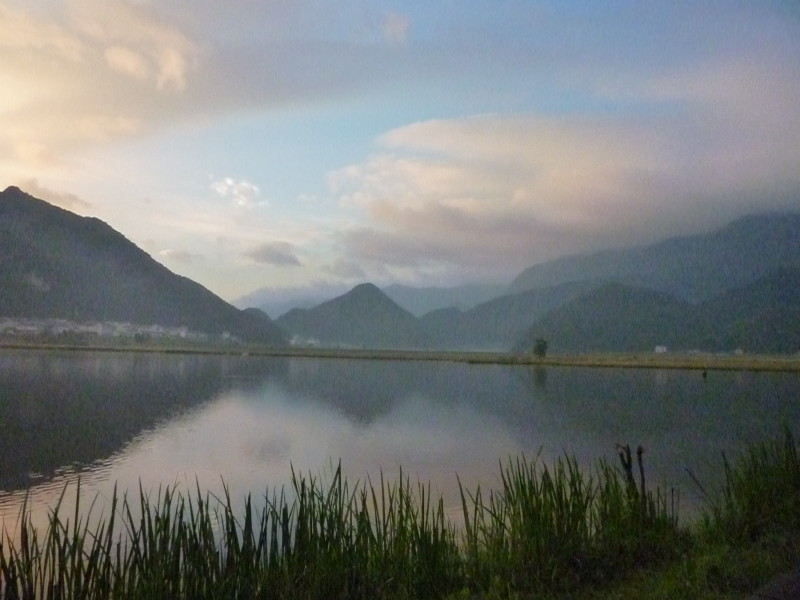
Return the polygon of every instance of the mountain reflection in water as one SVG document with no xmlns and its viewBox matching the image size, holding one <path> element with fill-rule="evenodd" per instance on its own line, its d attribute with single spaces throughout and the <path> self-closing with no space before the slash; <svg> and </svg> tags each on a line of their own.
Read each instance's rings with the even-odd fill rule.
<svg viewBox="0 0 800 600">
<path fill-rule="evenodd" d="M 499 462 L 522 453 L 541 456 L 548 463 L 567 451 L 588 469 L 601 456 L 615 462 L 614 444 L 618 442 L 644 445 L 648 482 L 680 488 L 684 508 L 698 505 L 697 491 L 686 472 L 687 467 L 711 488 L 719 482 L 722 451 L 734 456 L 746 445 L 800 423 L 800 378 L 795 374 L 712 372 L 704 379 L 699 372 L 679 371 L 517 367 L 405 361 L 373 361 L 178 355 L 1 351 L 0 360 L 0 518 L 14 521 L 27 488 L 31 506 L 42 515 L 56 502 L 65 484 L 80 479 L 83 496 L 109 498 L 114 486 L 138 497 L 139 486 L 156 494 L 159 486 L 175 485 L 221 493 L 223 480 L 235 501 L 251 492 L 255 499 L 289 484 L 292 470 L 323 477 L 340 460 L 350 482 L 396 478 L 400 469 L 414 481 L 426 482 L 457 512 L 458 492 L 456 473 L 467 488 L 495 486 L 499 477 Z"/>
</svg>

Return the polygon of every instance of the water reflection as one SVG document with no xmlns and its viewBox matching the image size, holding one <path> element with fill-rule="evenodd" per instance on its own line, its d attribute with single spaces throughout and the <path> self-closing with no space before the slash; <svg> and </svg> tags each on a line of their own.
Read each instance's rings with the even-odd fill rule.
<svg viewBox="0 0 800 600">
<path fill-rule="evenodd" d="M 49 478 L 65 467 L 79 468 L 111 455 L 140 432 L 186 409 L 209 401 L 236 383 L 232 376 L 238 366 L 229 359 L 198 356 L 166 356 L 136 354 L 30 352 L 0 352 L 0 422 L 4 428 L 0 443 L 2 463 L 0 470 L 0 489 L 10 490 L 30 486 L 33 477 Z"/>
<path fill-rule="evenodd" d="M 132 494 L 166 485 L 206 489 L 221 495 L 223 478 L 235 501 L 252 492 L 257 497 L 288 484 L 292 470 L 321 476 L 339 459 L 350 481 L 396 477 L 401 466 L 410 479 L 428 482 L 455 511 L 459 505 L 456 472 L 468 488 L 496 485 L 499 474 L 498 462 L 508 456 L 540 453 L 546 461 L 567 451 L 588 467 L 600 456 L 615 460 L 614 443 L 644 444 L 649 481 L 683 488 L 686 506 L 693 504 L 687 466 L 709 485 L 720 475 L 720 455 L 777 432 L 783 424 L 800 424 L 800 382 L 792 374 L 712 373 L 634 370 L 553 369 L 416 362 L 350 361 L 225 357 L 0 352 L 0 417 L 5 435 L 0 436 L 0 519 L 14 521 L 25 489 L 30 488 L 30 502 L 40 519 L 56 501 L 66 483 L 80 481 L 84 496 L 109 498 L 115 484 Z M 73 499 L 68 492 L 66 511 Z"/>
</svg>

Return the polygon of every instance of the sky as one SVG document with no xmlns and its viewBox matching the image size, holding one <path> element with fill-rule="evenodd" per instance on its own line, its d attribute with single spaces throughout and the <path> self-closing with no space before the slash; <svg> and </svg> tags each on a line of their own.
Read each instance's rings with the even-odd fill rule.
<svg viewBox="0 0 800 600">
<path fill-rule="evenodd" d="M 800 5 L 795 1 L 540 1 L 229 0 L 0 0 L 0 190 L 11 185 L 73 212 L 102 219 L 171 270 L 195 280 L 230 302 L 261 288 L 277 295 L 351 287 L 359 283 L 453 286 L 468 283 L 508 283 L 526 267 L 564 255 L 639 244 L 716 229 L 744 214 L 800 209 Z"/>
</svg>

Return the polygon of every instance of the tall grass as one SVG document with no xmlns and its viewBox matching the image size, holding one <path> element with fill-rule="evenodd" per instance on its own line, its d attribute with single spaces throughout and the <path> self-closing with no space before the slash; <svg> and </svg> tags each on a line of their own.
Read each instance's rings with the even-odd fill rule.
<svg viewBox="0 0 800 600">
<path fill-rule="evenodd" d="M 462 504 L 465 520 L 467 574 L 473 586 L 482 591 L 519 592 L 563 592 L 612 579 L 634 566 L 640 566 L 676 552 L 685 538 L 677 523 L 677 505 L 669 503 L 661 492 L 651 493 L 645 489 L 643 480 L 639 487 L 630 479 L 625 460 L 622 472 L 601 460 L 591 475 L 583 474 L 572 456 L 561 458 L 550 468 L 538 461 L 522 457 L 501 466 L 501 488 L 490 492 L 485 505 L 479 489 L 474 495 L 462 491 Z M 629 459 L 631 450 L 624 448 L 620 457 Z"/>
<path fill-rule="evenodd" d="M 771 533 L 777 528 L 784 529 L 789 528 L 800 533 L 800 455 L 791 430 L 786 427 L 782 437 L 768 440 L 760 444 L 749 447 L 741 457 L 733 464 L 724 456 L 725 480 L 721 496 L 712 503 L 709 517 L 706 521 L 707 528 L 717 535 L 723 536 L 734 542 L 755 540 Z"/>
<path fill-rule="evenodd" d="M 93 519 L 94 505 L 84 513 L 78 502 L 71 517 L 61 514 L 61 501 L 52 509 L 47 528 L 41 533 L 32 526 L 29 509 L 24 506 L 16 525 L 17 540 L 4 527 L 0 541 L 0 598 L 326 598 L 433 598 L 480 595 L 553 594 L 612 579 L 632 567 L 670 555 L 685 537 L 676 522 L 674 506 L 661 492 L 646 491 L 639 453 L 641 480 L 634 481 L 630 448 L 620 448 L 621 469 L 601 460 L 589 474 L 580 470 L 574 458 L 564 457 L 548 467 L 537 458 L 513 458 L 500 465 L 500 487 L 487 493 L 461 489 L 464 526 L 448 519 L 441 498 L 434 498 L 429 486 L 414 484 L 401 471 L 399 479 L 348 483 L 338 466 L 326 481 L 292 471 L 291 494 L 273 493 L 257 504 L 248 496 L 240 513 L 235 511 L 227 487 L 219 498 L 198 489 L 184 495 L 174 488 L 158 489 L 153 497 L 142 488 L 135 499 L 115 492 L 105 512 Z"/>
</svg>

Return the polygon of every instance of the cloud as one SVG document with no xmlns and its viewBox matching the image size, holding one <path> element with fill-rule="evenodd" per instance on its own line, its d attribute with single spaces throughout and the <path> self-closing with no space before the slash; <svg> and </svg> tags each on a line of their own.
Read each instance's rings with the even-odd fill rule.
<svg viewBox="0 0 800 600">
<path fill-rule="evenodd" d="M 244 208 L 252 208 L 256 206 L 269 204 L 266 200 L 259 201 L 260 191 L 258 186 L 246 180 L 238 180 L 228 177 L 211 182 L 211 189 L 223 198 L 231 199 L 237 207 Z"/>
<path fill-rule="evenodd" d="M 17 9 L 0 2 L 0 84 L 4 91 L 0 99 L 0 160 L 34 168 L 57 164 L 80 147 L 141 134 L 177 117 L 186 109 L 185 91 L 200 61 L 200 47 L 161 18 L 149 5 L 118 0 L 75 0 L 57 4 L 49 11 L 40 11 L 29 5 Z"/>
<path fill-rule="evenodd" d="M 331 264 L 323 266 L 321 270 L 325 273 L 335 276 L 337 279 L 352 280 L 362 280 L 366 278 L 367 274 L 361 266 L 354 262 L 343 259 L 339 259 Z"/>
<path fill-rule="evenodd" d="M 397 13 L 390 12 L 385 17 L 383 25 L 383 29 L 386 40 L 391 43 L 400 44 L 405 42 L 407 38 L 409 26 L 409 21 L 408 17 Z"/>
<path fill-rule="evenodd" d="M 89 211 L 93 205 L 73 193 L 59 192 L 39 184 L 38 180 L 34 178 L 20 180 L 16 185 L 25 192 L 35 197 L 60 207 L 71 211 L 84 212 Z"/>
<path fill-rule="evenodd" d="M 0 149 L 0 161 L 32 169 L 60 166 L 78 150 L 120 139 L 151 134 L 165 128 L 209 122 L 214 117 L 243 111 L 283 108 L 293 103 L 327 102 L 345 92 L 396 80 L 400 58 L 386 46 L 405 41 L 409 22 L 406 16 L 357 3 L 330 8 L 315 2 L 279 3 L 243 3 L 235 7 L 199 0 L 188 10 L 183 4 L 140 2 L 121 0 L 74 0 L 50 5 L 45 11 L 30 3 L 10 3 L 0 0 Z M 411 75 L 417 67 L 409 62 L 403 72 Z"/>
<path fill-rule="evenodd" d="M 150 77 L 151 69 L 146 59 L 139 53 L 131 49 L 121 46 L 115 45 L 107 48 L 104 53 L 107 64 L 113 69 L 120 71 L 141 80 L 145 80 Z"/>
<path fill-rule="evenodd" d="M 295 249 L 291 243 L 278 241 L 263 244 L 250 250 L 245 252 L 245 256 L 260 264 L 263 264 L 282 267 L 298 267 L 302 265 L 295 254 Z"/>
<path fill-rule="evenodd" d="M 387 151 L 331 175 L 332 189 L 338 192 L 344 204 L 362 209 L 367 225 L 342 232 L 341 241 L 354 260 L 390 264 L 399 267 L 432 268 L 444 264 L 490 269 L 505 263 L 509 272 L 537 257 L 550 258 L 565 250 L 566 233 L 601 228 L 610 203 L 621 203 L 622 179 L 630 178 L 647 165 L 647 154 L 632 139 L 614 138 L 596 123 L 594 133 L 587 126 L 554 119 L 488 116 L 468 119 L 420 123 L 390 132 L 381 139 Z"/>
<path fill-rule="evenodd" d="M 501 9 L 466 4 L 455 14 L 421 5 L 393 13 L 370 3 L 270 2 L 222 3 L 200 0 L 192 4 L 121 0 L 81 0 L 39 4 L 0 1 L 0 176 L 72 182 L 108 203 L 126 204 L 145 188 L 155 202 L 137 224 L 148 236 L 153 227 L 185 232 L 179 246 L 194 248 L 188 240 L 228 236 L 225 258 L 241 266 L 242 252 L 266 239 L 283 239 L 294 245 L 282 254 L 288 265 L 300 255 L 310 276 L 437 278 L 452 273 L 480 273 L 495 281 L 531 264 L 566 253 L 639 242 L 713 227 L 743 212 L 797 206 L 800 171 L 800 38 L 796 20 L 774 7 L 684 5 L 632 6 L 611 16 L 600 3 L 574 11 L 537 3 L 505 3 Z M 189 184 L 207 153 L 193 147 L 178 157 L 198 127 L 207 127 L 197 141 L 237 144 L 230 161 L 241 161 L 250 144 L 280 143 L 280 135 L 304 137 L 308 150 L 285 175 L 266 157 L 257 180 L 276 181 L 271 212 L 248 210 L 268 203 L 256 183 L 228 176 L 208 182 L 214 191 L 204 196 Z M 339 159 L 354 162 L 329 174 L 330 194 L 315 188 L 320 174 L 308 170 Z M 111 142 L 154 134 L 172 127 L 179 135 L 110 148 Z M 359 146 L 386 123 L 408 123 L 378 137 L 372 156 Z M 300 187 L 312 189 L 325 210 L 295 201 Z M 128 228 L 135 220 L 128 210 L 118 220 Z M 174 153 L 153 169 L 163 147 Z M 280 262 L 280 246 L 262 257 Z M 328 206 L 337 200 L 345 210 L 335 214 Z M 142 146 L 153 152 L 137 163 Z"/>
<path fill-rule="evenodd" d="M 653 241 L 675 234 L 707 230 L 747 212 L 800 207 L 800 114 L 790 99 L 800 97 L 800 77 L 768 86 L 777 73 L 754 69 L 738 76 L 736 65 L 714 65 L 713 74 L 700 69 L 670 80 L 656 81 L 636 99 L 642 109 L 626 115 L 581 113 L 554 116 L 528 115 L 492 115 L 421 122 L 387 132 L 378 141 L 382 151 L 365 160 L 329 174 L 329 186 L 343 205 L 361 211 L 365 223 L 340 232 L 339 240 L 352 260 L 365 264 L 378 263 L 420 271 L 448 268 L 511 276 L 524 267 L 564 254 Z M 669 93 L 675 97 L 663 105 Z"/>
<path fill-rule="evenodd" d="M 198 255 L 184 250 L 172 249 L 165 249 L 158 252 L 158 256 L 162 259 L 185 264 L 191 263 L 198 259 Z"/>
<path fill-rule="evenodd" d="M 0 7 L 0 29 L 3 34 L 0 38 L 0 47 L 5 51 L 35 50 L 48 53 L 52 56 L 61 57 L 70 60 L 80 60 L 84 49 L 81 40 L 65 28 L 54 22 L 43 20 L 22 10 L 15 10 L 3 3 Z"/>
<path fill-rule="evenodd" d="M 68 16 L 70 26 L 94 46 L 104 48 L 107 61 L 110 54 L 117 59 L 109 64 L 141 79 L 150 79 L 152 84 L 159 90 L 183 91 L 186 86 L 190 63 L 197 55 L 197 46 L 178 30 L 164 22 L 145 5 L 138 5 L 120 0 L 76 0 L 70 4 Z"/>
</svg>

